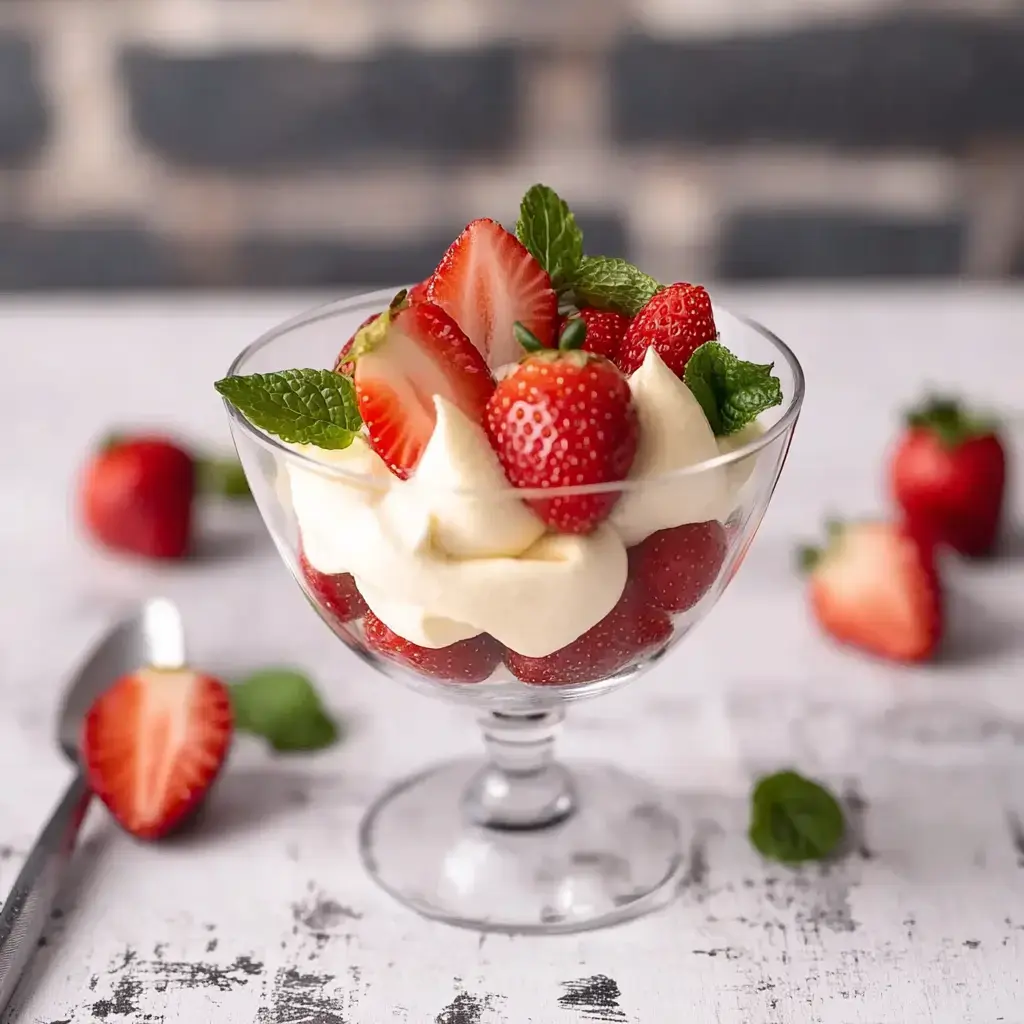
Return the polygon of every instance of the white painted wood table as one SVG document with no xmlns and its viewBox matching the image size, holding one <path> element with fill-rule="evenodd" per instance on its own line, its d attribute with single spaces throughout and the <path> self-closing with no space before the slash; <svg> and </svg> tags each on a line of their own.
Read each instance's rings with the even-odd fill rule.
<svg viewBox="0 0 1024 1024">
<path fill-rule="evenodd" d="M 0 883 L 5 891 L 68 771 L 50 743 L 51 718 L 61 685 L 83 650 L 126 603 L 147 593 L 166 592 L 184 607 L 194 661 L 230 675 L 270 663 L 298 664 L 318 678 L 350 731 L 345 743 L 318 757 L 272 758 L 253 742 L 240 742 L 199 828 L 162 846 L 136 844 L 115 830 L 102 807 L 93 808 L 72 880 L 30 977 L 16 999 L 13 1019 L 38 1024 L 129 1021 L 236 1024 L 571 1024 L 577 1022 L 830 1024 L 1024 1022 L 1024 544 L 993 565 L 951 568 L 954 630 L 949 661 L 940 667 L 898 671 L 835 651 L 820 640 L 805 618 L 790 549 L 832 510 L 861 514 L 881 507 L 880 456 L 900 408 L 927 379 L 1013 411 L 1024 387 L 1024 292 L 946 288 L 939 290 L 751 291 L 727 295 L 732 307 L 760 317 L 791 344 L 806 365 L 809 396 L 785 474 L 746 567 L 710 619 L 644 682 L 571 710 L 564 752 L 610 757 L 674 790 L 692 838 L 688 875 L 675 903 L 663 913 L 605 932 L 551 939 L 485 937 L 421 920 L 374 887 L 356 860 L 356 826 L 364 807 L 385 784 L 440 757 L 474 750 L 479 740 L 467 713 L 372 676 L 310 613 L 254 518 L 211 519 L 198 560 L 159 571 L 110 560 L 81 543 L 68 507 L 69 484 L 87 446 L 111 424 L 180 426 L 194 439 L 228 443 L 213 382 L 242 343 L 313 300 L 308 297 L 117 300 L 4 300 L 0 307 L 5 386 L 0 515 Z M 848 795 L 860 820 L 855 850 L 837 865 L 794 871 L 762 863 L 744 837 L 751 777 L 787 764 L 823 778 Z"/>
</svg>

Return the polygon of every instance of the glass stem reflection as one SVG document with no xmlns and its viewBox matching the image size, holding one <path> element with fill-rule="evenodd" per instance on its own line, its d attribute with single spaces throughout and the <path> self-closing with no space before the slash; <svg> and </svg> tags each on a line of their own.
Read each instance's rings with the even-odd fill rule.
<svg viewBox="0 0 1024 1024">
<path fill-rule="evenodd" d="M 465 812 L 474 823 L 497 829 L 526 830 L 543 828 L 564 820 L 575 810 L 576 799 L 571 776 L 554 758 L 554 745 L 564 717 L 562 709 L 523 714 L 492 712 L 480 717 L 488 761 L 471 781 L 464 796 Z"/>
</svg>

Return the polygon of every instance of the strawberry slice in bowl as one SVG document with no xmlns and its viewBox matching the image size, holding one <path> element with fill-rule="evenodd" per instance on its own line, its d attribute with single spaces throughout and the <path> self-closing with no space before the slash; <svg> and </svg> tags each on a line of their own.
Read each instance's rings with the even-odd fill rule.
<svg viewBox="0 0 1024 1024">
<path fill-rule="evenodd" d="M 121 678 L 98 698 L 85 717 L 82 736 L 82 760 L 90 786 L 125 830 L 140 839 L 158 839 L 176 829 L 197 809 L 214 782 L 226 758 L 233 733 L 233 716 L 229 693 L 223 682 L 192 670 L 144 668 Z"/>
<path fill-rule="evenodd" d="M 395 476 L 406 480 L 413 472 L 434 429 L 436 418 L 434 399 L 438 395 L 460 409 L 472 422 L 481 423 L 495 384 L 486 362 L 450 315 L 431 302 L 408 305 L 400 292 L 390 308 L 358 332 L 348 357 L 353 366 L 353 377 L 360 414 L 367 429 L 370 444 Z"/>
<path fill-rule="evenodd" d="M 453 317 L 492 369 L 516 361 L 522 354 L 514 335 L 513 326 L 519 320 L 544 346 L 553 347 L 558 317 L 558 300 L 549 275 L 517 238 L 492 219 L 482 218 L 470 223 L 450 246 L 431 278 L 427 296 Z"/>
</svg>

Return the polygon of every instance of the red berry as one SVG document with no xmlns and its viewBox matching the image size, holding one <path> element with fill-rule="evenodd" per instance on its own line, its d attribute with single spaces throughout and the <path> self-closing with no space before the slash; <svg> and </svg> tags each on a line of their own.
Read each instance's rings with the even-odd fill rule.
<svg viewBox="0 0 1024 1024">
<path fill-rule="evenodd" d="M 103 800 L 122 827 L 139 838 L 156 839 L 172 831 L 197 807 L 213 783 L 227 755 L 233 729 L 231 702 L 226 687 L 217 680 L 185 668 L 178 670 L 142 669 L 122 678 L 99 697 L 85 717 L 82 738 L 82 760 L 92 790 Z"/>
<path fill-rule="evenodd" d="M 367 611 L 367 607 L 356 585 L 354 577 L 349 573 L 335 574 L 324 574 L 315 569 L 309 562 L 304 552 L 300 551 L 299 558 L 300 570 L 309 588 L 312 592 L 320 608 L 328 613 L 334 622 L 340 625 L 362 617 Z"/>
<path fill-rule="evenodd" d="M 583 308 L 577 315 L 585 321 L 587 328 L 583 349 L 605 357 L 617 363 L 620 347 L 630 322 L 627 316 L 613 311 L 590 308 Z M 559 335 L 572 317 L 560 317 L 558 329 Z"/>
<path fill-rule="evenodd" d="M 647 349 L 653 346 L 666 365 L 681 378 L 687 362 L 694 351 L 703 344 L 718 337 L 711 302 L 707 292 L 703 287 L 686 283 L 675 283 L 656 293 L 640 311 L 627 328 L 619 353 L 618 364 L 627 375 L 633 372 L 643 363 Z"/>
<path fill-rule="evenodd" d="M 423 675 L 450 682 L 463 683 L 478 683 L 487 679 L 501 661 L 502 651 L 501 645 L 488 635 L 484 634 L 438 649 L 426 648 L 415 644 L 398 635 L 368 610 L 364 620 L 364 628 L 367 644 L 374 651 Z"/>
<path fill-rule="evenodd" d="M 895 661 L 915 662 L 929 659 L 936 650 L 942 634 L 942 591 L 934 562 L 932 546 L 904 526 L 883 522 L 863 522 L 831 525 L 828 545 L 823 550 L 807 549 L 801 554 L 809 575 L 809 595 L 812 612 L 823 630 L 839 641 Z"/>
<path fill-rule="evenodd" d="M 180 559 L 187 553 L 191 539 L 193 497 L 195 492 L 195 465 L 191 454 L 164 437 L 134 437 L 114 442 L 94 456 L 86 466 L 81 484 L 80 507 L 85 526 L 93 537 L 111 549 L 157 559 Z"/>
<path fill-rule="evenodd" d="M 976 557 L 990 554 L 996 546 L 1003 514 L 1006 485 L 1006 451 L 993 425 L 968 414 L 956 402 L 937 398 L 909 416 L 909 428 L 901 438 L 893 454 L 889 468 L 890 488 L 896 501 L 916 530 L 964 555 Z"/>
<path fill-rule="evenodd" d="M 435 426 L 434 396 L 441 396 L 459 408 L 472 421 L 480 424 L 495 383 L 483 358 L 450 316 L 434 304 L 425 302 L 390 310 L 358 334 L 350 356 L 355 365 L 353 374 L 359 409 L 368 431 L 370 445 L 396 476 L 405 479 L 412 474 Z"/>
<path fill-rule="evenodd" d="M 707 521 L 659 531 L 649 536 L 629 552 L 632 577 L 641 585 L 652 602 L 668 612 L 683 612 L 689 610 L 708 592 L 717 579 L 728 550 L 728 539 L 724 528 L 718 521 Z"/>
<path fill-rule="evenodd" d="M 638 433 L 637 418 L 628 384 L 616 367 L 605 358 L 577 350 L 532 354 L 514 372 L 499 383 L 488 403 L 486 426 L 494 448 L 510 482 L 517 488 L 557 488 L 621 481 L 627 476 L 636 453 Z M 531 499 L 528 503 L 544 522 L 563 533 L 588 533 L 609 515 L 620 494 L 614 492 Z"/>
<path fill-rule="evenodd" d="M 431 278 L 428 278 L 409 289 L 407 297 L 409 303 L 414 304 L 419 302 L 428 301 Z"/>
<path fill-rule="evenodd" d="M 672 624 L 668 614 L 650 604 L 640 588 L 628 582 L 624 592 L 615 607 L 606 617 L 572 643 L 545 657 L 529 658 L 507 649 L 504 663 L 517 678 L 528 684 L 549 686 L 582 684 L 607 678 L 637 662 L 642 656 L 652 654 L 667 644 L 672 634 Z"/>
<path fill-rule="evenodd" d="M 493 220 L 483 218 L 471 222 L 451 245 L 435 271 L 429 287 L 429 298 L 452 316 L 492 369 L 517 360 L 523 354 L 513 334 L 513 325 L 518 320 L 546 346 L 553 346 L 557 319 L 557 299 L 548 274 L 517 239 Z"/>
</svg>

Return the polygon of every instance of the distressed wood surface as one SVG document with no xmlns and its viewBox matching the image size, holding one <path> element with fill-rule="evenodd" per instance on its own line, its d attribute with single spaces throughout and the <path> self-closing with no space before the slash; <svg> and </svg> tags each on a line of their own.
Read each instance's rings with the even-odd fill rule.
<svg viewBox="0 0 1024 1024">
<path fill-rule="evenodd" d="M 401 774 L 478 746 L 467 712 L 418 696 L 374 675 L 330 637 L 288 579 L 254 514 L 211 515 L 195 562 L 159 570 L 108 560 L 75 534 L 68 489 L 86 446 L 112 424 L 181 426 L 195 439 L 227 443 L 222 411 L 210 385 L 244 341 L 307 303 L 307 298 L 101 301 L 5 301 L 0 307 L 6 381 L 0 545 L 3 597 L 0 605 L 0 885 L 5 891 L 68 771 L 50 743 L 51 717 L 63 680 L 87 645 L 131 599 L 161 591 L 182 603 L 195 662 L 230 675 L 272 662 L 300 665 L 316 676 L 349 729 L 345 743 L 319 757 L 271 758 L 255 743 L 240 741 L 203 817 L 188 834 L 156 847 L 130 842 L 94 807 L 70 884 L 11 1019 L 38 1024 L 133 1021 L 235 1024 L 570 1024 L 574 1022 L 848 1024 L 931 1021 L 966 1024 L 1024 1020 L 1024 541 L 1013 535 L 1004 560 L 979 567 L 950 566 L 953 627 L 948 661 L 939 667 L 900 671 L 836 652 L 806 622 L 790 549 L 832 509 L 857 514 L 881 507 L 880 456 L 903 405 L 927 379 L 1014 411 L 1024 379 L 1024 295 L 1007 291 L 749 291 L 728 296 L 734 308 L 759 316 L 791 343 L 807 367 L 809 399 L 773 506 L 738 580 L 697 633 L 638 685 L 571 710 L 563 745 L 565 755 L 610 757 L 673 791 L 690 839 L 690 862 L 676 902 L 665 912 L 606 932 L 551 939 L 487 937 L 426 922 L 392 902 L 363 875 L 355 851 L 356 824 L 368 800 Z M 793 871 L 762 863 L 744 837 L 752 776 L 787 764 L 824 778 L 844 793 L 857 829 L 849 854 L 836 864 Z"/>
</svg>

